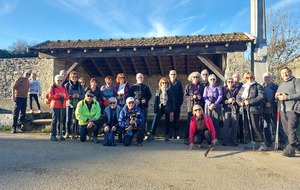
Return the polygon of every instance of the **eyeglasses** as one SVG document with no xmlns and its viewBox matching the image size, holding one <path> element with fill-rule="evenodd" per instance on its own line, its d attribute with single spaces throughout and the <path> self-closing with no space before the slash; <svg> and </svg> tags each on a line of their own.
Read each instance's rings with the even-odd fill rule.
<svg viewBox="0 0 300 190">
<path fill-rule="evenodd" d="M 57 80 L 57 82 L 62 82 L 62 80 Z"/>
<path fill-rule="evenodd" d="M 227 81 L 227 83 L 233 83 L 233 81 Z"/>
<path fill-rule="evenodd" d="M 197 76 L 193 76 L 193 78 L 200 78 Z"/>
<path fill-rule="evenodd" d="M 128 102 L 128 104 L 135 104 L 133 103 L 135 102 L 132 101 Z"/>
<path fill-rule="evenodd" d="M 91 95 L 87 95 L 88 98 L 93 98 L 95 96 Z"/>
<path fill-rule="evenodd" d="M 31 75 L 31 73 L 26 73 L 26 75 Z"/>
<path fill-rule="evenodd" d="M 209 74 L 203 74 L 201 75 L 207 76 Z"/>
<path fill-rule="evenodd" d="M 168 84 L 168 82 L 162 82 L 162 84 Z"/>
<path fill-rule="evenodd" d="M 213 78 L 209 80 L 214 81 L 217 79 Z"/>
<path fill-rule="evenodd" d="M 246 79 L 253 79 L 253 76 L 249 77 L 246 77 Z"/>
<path fill-rule="evenodd" d="M 108 104 L 116 104 L 116 102 L 111 102 Z"/>
<path fill-rule="evenodd" d="M 119 77 L 119 79 L 125 79 L 125 77 Z"/>
<path fill-rule="evenodd" d="M 202 109 L 196 109 L 193 111 L 202 111 Z"/>
<path fill-rule="evenodd" d="M 169 74 L 172 75 L 177 75 L 175 74 Z"/>
</svg>

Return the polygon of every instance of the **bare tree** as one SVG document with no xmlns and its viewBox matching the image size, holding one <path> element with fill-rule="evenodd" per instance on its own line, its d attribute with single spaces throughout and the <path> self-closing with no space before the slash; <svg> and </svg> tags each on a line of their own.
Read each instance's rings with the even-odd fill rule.
<svg viewBox="0 0 300 190">
<path fill-rule="evenodd" d="M 267 22 L 268 38 L 268 53 L 269 71 L 279 78 L 278 73 L 279 69 L 285 66 L 294 59 L 300 54 L 300 22 L 299 18 L 295 18 L 295 13 L 294 15 L 292 11 L 288 10 L 277 9 L 277 11 L 273 11 L 271 7 L 269 14 Z"/>
<path fill-rule="evenodd" d="M 18 40 L 12 44 L 9 48 L 12 53 L 17 54 L 25 54 L 27 51 L 27 47 L 29 46 L 28 42 L 18 39 L 20 40 Z"/>
</svg>

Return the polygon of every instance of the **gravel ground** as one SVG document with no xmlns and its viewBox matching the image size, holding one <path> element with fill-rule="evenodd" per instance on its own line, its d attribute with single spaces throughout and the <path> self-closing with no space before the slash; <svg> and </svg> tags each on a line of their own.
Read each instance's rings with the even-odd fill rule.
<svg viewBox="0 0 300 190">
<path fill-rule="evenodd" d="M 286 158 L 272 151 L 262 152 L 248 150 L 244 151 L 242 145 L 235 147 L 225 147 L 219 146 L 214 150 L 210 152 L 207 158 L 203 157 L 207 147 L 188 150 L 188 146 L 183 144 L 183 140 L 171 140 L 167 142 L 157 139 L 151 142 L 144 142 L 143 147 L 138 147 L 134 144 L 128 147 L 119 144 L 115 147 L 107 147 L 89 142 L 82 143 L 78 140 L 68 140 L 60 142 L 49 142 L 49 135 L 32 133 L 25 133 L 11 134 L 7 132 L 0 132 L 0 189 L 82 189 L 202 189 L 206 188 L 223 189 L 294 189 L 300 190 L 299 178 L 300 174 L 300 154 L 293 158 Z"/>
</svg>

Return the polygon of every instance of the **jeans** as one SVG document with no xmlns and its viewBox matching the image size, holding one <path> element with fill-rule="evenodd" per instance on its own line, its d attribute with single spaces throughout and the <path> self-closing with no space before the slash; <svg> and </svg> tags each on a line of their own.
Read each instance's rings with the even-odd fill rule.
<svg viewBox="0 0 300 190">
<path fill-rule="evenodd" d="M 51 130 L 51 136 L 54 137 L 55 137 L 57 133 L 57 129 L 59 132 L 61 121 L 60 123 L 61 119 L 61 114 L 63 113 L 61 113 L 63 109 L 59 108 L 53 108 L 52 111 L 52 115 Z"/>
<path fill-rule="evenodd" d="M 87 125 L 79 125 L 80 129 L 80 140 L 81 142 L 85 142 L 86 140 L 86 135 L 87 135 L 92 132 L 93 133 L 93 137 L 96 138 L 97 138 L 100 124 L 99 120 L 94 122 L 95 125 L 90 129 L 87 128 Z"/>
<path fill-rule="evenodd" d="M 138 144 L 141 144 L 143 142 L 144 134 L 144 126 L 140 125 L 137 130 L 132 130 L 132 135 L 125 134 L 124 139 L 123 137 L 123 142 L 125 146 L 127 146 L 131 145 L 133 138 L 134 135 L 137 134 L 137 138 L 136 139 Z M 126 131 L 125 132 L 126 134 Z"/>
<path fill-rule="evenodd" d="M 196 144 L 200 144 L 204 141 L 202 140 L 207 140 L 208 144 L 210 145 L 212 141 L 212 135 L 210 131 L 208 130 L 204 130 L 206 131 L 197 131 L 194 137 L 194 143 Z"/>
<path fill-rule="evenodd" d="M 222 129 L 222 139 L 224 144 L 227 144 L 229 140 L 233 145 L 237 144 L 237 116 L 233 116 L 232 114 L 234 113 L 230 112 L 223 112 L 224 114 L 224 125 Z"/>
<path fill-rule="evenodd" d="M 20 127 L 23 123 L 25 119 L 26 114 L 27 98 L 22 98 L 16 97 L 16 99 L 13 110 L 13 127 L 15 130 L 17 126 Z"/>
</svg>

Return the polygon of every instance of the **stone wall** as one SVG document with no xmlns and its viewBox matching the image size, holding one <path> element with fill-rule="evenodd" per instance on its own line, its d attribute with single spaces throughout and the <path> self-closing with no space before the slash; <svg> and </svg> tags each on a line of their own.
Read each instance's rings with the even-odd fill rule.
<svg viewBox="0 0 300 190">
<path fill-rule="evenodd" d="M 11 100 L 11 90 L 13 83 L 17 78 L 23 74 L 24 70 L 30 69 L 37 74 L 37 78 L 40 82 L 43 90 L 43 94 L 40 100 L 40 103 L 44 112 L 50 111 L 50 109 L 45 106 L 44 101 L 45 94 L 49 92 L 50 86 L 52 85 L 54 76 L 59 73 L 59 71 L 63 69 L 66 70 L 75 62 L 75 59 L 56 59 L 24 58 L 18 59 L 0 59 L 0 108 L 8 110 L 12 110 L 13 104 Z M 245 69 L 244 60 L 244 53 L 228 53 L 227 56 L 225 76 L 229 76 L 234 72 L 243 73 Z M 158 88 L 158 82 L 162 76 L 158 75 L 151 76 L 145 75 L 145 83 L 149 86 L 152 93 L 152 98 L 149 103 L 150 106 L 149 111 L 150 114 L 153 113 L 153 104 L 156 91 Z M 11 125 L 12 121 L 11 115 L 0 114 L 0 125 Z M 76 69 L 78 73 L 78 77 L 84 77 L 88 85 L 91 77 L 86 72 L 81 66 Z M 179 75 L 178 78 L 183 84 L 183 89 L 188 83 L 187 79 L 188 75 Z M 127 76 L 130 84 L 136 83 L 135 76 Z M 185 114 L 187 109 L 186 102 L 184 102 L 181 111 L 182 114 Z M 98 85 L 104 84 L 104 78 L 97 77 L 98 82 L 99 81 Z M 29 105 L 26 109 L 29 110 Z M 116 85 L 115 79 L 113 81 Z M 35 104 L 33 104 L 34 108 L 35 110 Z"/>
</svg>

